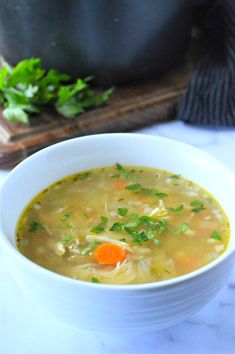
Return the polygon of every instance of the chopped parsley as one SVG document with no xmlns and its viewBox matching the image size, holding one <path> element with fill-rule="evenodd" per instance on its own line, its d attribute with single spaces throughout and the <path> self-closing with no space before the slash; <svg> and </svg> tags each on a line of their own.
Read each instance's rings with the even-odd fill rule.
<svg viewBox="0 0 235 354">
<path fill-rule="evenodd" d="M 211 235 L 211 239 L 212 238 L 216 240 L 222 240 L 222 236 L 221 236 L 220 232 L 216 231 L 213 231 Z"/>
<path fill-rule="evenodd" d="M 191 212 L 198 213 L 202 211 L 203 210 L 205 210 L 204 206 L 204 202 L 203 202 L 199 200 L 193 200 L 190 204 L 190 206 L 194 207 L 191 210 Z"/>
<path fill-rule="evenodd" d="M 92 172 L 88 171 L 89 172 L 85 172 L 80 174 L 75 178 L 78 180 L 84 180 L 91 176 Z"/>
<path fill-rule="evenodd" d="M 65 221 L 74 213 L 72 211 L 69 211 L 63 215 L 60 219 L 61 221 Z"/>
<path fill-rule="evenodd" d="M 64 239 L 61 240 L 61 243 L 64 245 L 68 244 L 73 238 L 71 235 L 67 235 Z"/>
<path fill-rule="evenodd" d="M 156 245 L 159 245 L 160 244 L 160 240 L 159 239 L 155 237 L 154 240 L 153 240 Z"/>
<path fill-rule="evenodd" d="M 92 283 L 100 283 L 100 280 L 98 278 L 94 277 L 92 277 L 91 280 Z"/>
<path fill-rule="evenodd" d="M 168 196 L 168 194 L 164 193 L 152 188 L 146 188 L 141 185 L 142 184 L 135 183 L 137 184 L 131 184 L 126 187 L 126 189 L 137 192 L 138 193 L 149 196 L 154 195 L 155 195 L 160 198 L 162 198 L 166 196 Z"/>
<path fill-rule="evenodd" d="M 103 216 L 101 216 L 101 220 L 99 224 L 91 229 L 90 231 L 97 234 L 100 233 L 104 232 L 107 225 L 108 219 L 107 217 Z"/>
<path fill-rule="evenodd" d="M 118 223 L 114 223 L 109 230 L 109 231 L 120 232 L 122 230 L 123 226 L 123 224 L 116 222 Z"/>
<path fill-rule="evenodd" d="M 182 203 L 177 207 L 175 208 L 171 207 L 167 208 L 167 210 L 172 211 L 178 213 L 182 212 L 184 210 L 184 206 Z"/>
<path fill-rule="evenodd" d="M 139 184 L 135 183 L 137 184 L 132 184 L 127 186 L 126 189 L 131 190 L 140 190 L 142 188 L 141 184 Z"/>
<path fill-rule="evenodd" d="M 179 234 L 183 233 L 188 230 L 189 227 L 188 226 L 186 223 L 182 223 L 176 230 L 176 234 Z"/>
<path fill-rule="evenodd" d="M 109 230 L 115 232 L 125 232 L 131 236 L 134 243 L 141 245 L 145 241 L 158 239 L 156 234 L 162 234 L 167 228 L 167 222 L 162 219 L 158 219 L 144 215 L 142 216 L 133 213 L 126 216 L 128 217 L 127 221 L 122 223 L 114 223 Z M 160 239 L 154 243 L 158 244 L 160 243 Z M 142 230 L 144 226 L 145 230 Z M 128 219 L 132 220 L 130 221 Z"/>
<path fill-rule="evenodd" d="M 126 216 L 126 215 L 128 211 L 128 209 L 126 208 L 118 208 L 118 214 L 123 217 Z"/>
<path fill-rule="evenodd" d="M 126 242 L 126 239 L 124 238 L 120 238 L 119 241 L 124 242 Z"/>
<path fill-rule="evenodd" d="M 164 219 L 152 217 L 145 215 L 140 216 L 136 213 L 127 214 L 129 209 L 125 208 L 119 208 L 118 211 L 119 215 L 122 215 L 124 219 L 123 222 L 117 222 L 113 223 L 109 230 L 110 231 L 120 233 L 125 233 L 131 236 L 134 243 L 141 245 L 145 241 L 153 240 L 156 245 L 159 245 L 160 241 L 158 235 L 162 235 L 165 231 L 169 231 L 177 235 L 183 233 L 188 230 L 188 226 L 186 223 L 182 223 L 181 225 L 176 228 L 174 228 L 168 224 L 168 222 Z M 105 231 L 108 221 L 106 217 L 102 216 L 100 224 L 92 229 L 91 231 L 95 233 L 99 233 Z M 126 242 L 125 238 L 121 238 L 120 241 Z"/>
<path fill-rule="evenodd" d="M 183 223 L 176 228 L 174 228 L 168 224 L 167 227 L 168 230 L 173 233 L 177 235 L 181 234 L 182 233 L 183 233 L 189 229 L 188 225 L 185 223 Z"/>
<path fill-rule="evenodd" d="M 169 176 L 169 178 L 176 179 L 178 179 L 182 176 L 178 175 L 174 174 L 174 175 Z"/>
<path fill-rule="evenodd" d="M 90 242 L 87 246 L 80 249 L 80 254 L 82 255 L 86 255 L 92 252 L 92 251 L 101 243 L 95 240 L 94 240 Z"/>
<path fill-rule="evenodd" d="M 35 220 L 33 220 L 30 225 L 28 231 L 33 232 L 34 232 L 38 230 L 42 230 L 43 229 L 43 225 L 39 222 Z"/>
<path fill-rule="evenodd" d="M 125 179 L 131 179 L 133 174 L 134 172 L 135 174 L 135 170 L 128 170 L 123 167 L 120 163 L 116 163 L 115 167 L 119 172 Z"/>
</svg>

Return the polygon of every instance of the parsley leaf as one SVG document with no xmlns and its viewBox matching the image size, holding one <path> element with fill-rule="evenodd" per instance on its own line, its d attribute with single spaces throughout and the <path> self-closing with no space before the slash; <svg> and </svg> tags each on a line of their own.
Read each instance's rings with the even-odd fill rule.
<svg viewBox="0 0 235 354">
<path fill-rule="evenodd" d="M 153 239 L 158 239 L 156 234 L 162 234 L 167 228 L 167 222 L 162 219 L 158 219 L 151 217 L 143 215 L 142 217 L 137 214 L 133 213 L 126 216 L 132 221 L 120 223 L 114 223 L 110 229 L 110 231 L 117 232 L 125 232 L 131 236 L 133 242 L 139 245 L 146 241 Z M 160 243 L 160 239 L 154 243 L 158 244 Z M 144 226 L 145 230 L 142 229 Z M 141 229 L 137 228 L 141 227 Z"/>
<path fill-rule="evenodd" d="M 116 163 L 115 167 L 125 179 L 130 179 L 132 178 L 132 174 L 136 171 L 132 170 L 130 171 L 124 168 L 120 163 Z"/>
<path fill-rule="evenodd" d="M 94 240 L 90 242 L 87 246 L 80 249 L 80 254 L 82 255 L 86 255 L 92 252 L 92 251 L 101 243 L 95 240 Z"/>
<path fill-rule="evenodd" d="M 221 236 L 220 232 L 216 231 L 213 231 L 211 235 L 211 238 L 218 240 L 222 240 L 222 236 Z"/>
<path fill-rule="evenodd" d="M 182 223 L 176 230 L 176 234 L 179 234 L 183 233 L 188 230 L 189 227 L 188 226 L 186 223 Z"/>
<path fill-rule="evenodd" d="M 128 209 L 126 208 L 118 208 L 118 214 L 123 217 L 126 216 L 126 215 L 128 211 Z"/>
<path fill-rule="evenodd" d="M 95 227 L 93 227 L 90 231 L 97 234 L 100 233 L 104 232 L 107 225 L 108 219 L 107 217 L 103 216 L 101 216 L 101 220 L 99 224 Z"/>
<path fill-rule="evenodd" d="M 202 212 L 200 211 L 205 210 L 204 206 L 204 202 L 203 202 L 199 200 L 193 200 L 190 204 L 190 206 L 195 207 L 191 209 L 192 212 L 197 213 Z"/>
<path fill-rule="evenodd" d="M 100 280 L 98 278 L 94 277 L 92 277 L 91 280 L 92 283 L 100 283 Z"/>
<path fill-rule="evenodd" d="M 181 204 L 179 206 L 175 208 L 171 207 L 167 208 L 170 212 L 171 211 L 178 213 L 182 212 L 184 210 L 184 206 L 185 205 Z"/>
<path fill-rule="evenodd" d="M 114 223 L 110 229 L 109 230 L 109 231 L 120 232 L 123 228 L 123 224 L 119 223 Z"/>
<path fill-rule="evenodd" d="M 43 225 L 37 221 L 35 220 L 33 220 L 30 225 L 28 231 L 33 232 L 34 232 L 41 229 L 41 230 L 43 229 Z"/>
<path fill-rule="evenodd" d="M 182 233 L 183 233 L 188 230 L 189 227 L 188 226 L 186 223 L 182 223 L 181 225 L 176 228 L 174 228 L 168 224 L 167 227 L 168 230 L 173 233 L 177 235 L 178 235 Z"/>
<path fill-rule="evenodd" d="M 65 245 L 69 243 L 73 238 L 71 235 L 66 236 L 63 240 L 62 238 L 61 242 L 64 246 Z"/>
<path fill-rule="evenodd" d="M 61 221 L 65 221 L 74 213 L 72 211 L 69 211 L 63 215 L 60 219 Z"/>
<path fill-rule="evenodd" d="M 155 195 L 160 198 L 162 198 L 166 196 L 168 196 L 168 194 L 159 191 L 155 189 L 150 188 L 146 188 L 144 187 L 140 184 L 136 183 L 137 184 L 131 184 L 127 186 L 126 185 L 126 189 L 133 191 L 137 191 L 135 192 L 145 195 Z"/>
<path fill-rule="evenodd" d="M 139 184 L 135 183 L 137 184 L 132 184 L 127 186 L 126 189 L 131 190 L 140 190 L 142 188 L 141 184 Z"/>
<path fill-rule="evenodd" d="M 126 242 L 126 239 L 124 238 L 120 238 L 119 241 L 124 242 Z"/>
<path fill-rule="evenodd" d="M 89 172 L 85 172 L 80 174 L 75 178 L 79 180 L 84 180 L 91 176 L 92 172 L 88 171 Z"/>
<path fill-rule="evenodd" d="M 4 62 L 0 70 L 0 101 L 5 108 L 3 111 L 3 116 L 12 123 L 19 121 L 25 124 L 29 124 L 29 116 L 33 113 L 40 113 L 46 106 L 51 105 L 62 115 L 69 118 L 73 117 L 92 107 L 96 107 L 105 103 L 109 98 L 113 91 L 113 87 L 97 95 L 91 90 L 89 82 L 92 78 L 77 79 L 76 83 L 71 83 L 70 76 L 59 72 L 55 70 L 46 71 L 42 66 L 41 58 L 31 58 L 20 61 L 14 68 Z"/>
</svg>

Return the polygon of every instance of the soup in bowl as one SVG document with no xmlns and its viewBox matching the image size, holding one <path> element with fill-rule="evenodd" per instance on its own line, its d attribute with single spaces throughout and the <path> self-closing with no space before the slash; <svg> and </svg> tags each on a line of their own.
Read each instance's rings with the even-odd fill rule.
<svg viewBox="0 0 235 354">
<path fill-rule="evenodd" d="M 235 201 L 231 196 L 235 194 L 235 185 L 233 173 L 212 157 L 191 146 L 168 139 L 134 134 L 105 134 L 70 140 L 45 149 L 27 159 L 12 171 L 1 188 L 0 203 L 1 214 L 0 219 L 1 242 L 8 267 L 26 295 L 63 320 L 85 329 L 114 332 L 140 332 L 160 329 L 179 322 L 199 309 L 211 299 L 226 282 L 232 268 L 235 245 L 233 216 L 235 211 Z"/>
</svg>

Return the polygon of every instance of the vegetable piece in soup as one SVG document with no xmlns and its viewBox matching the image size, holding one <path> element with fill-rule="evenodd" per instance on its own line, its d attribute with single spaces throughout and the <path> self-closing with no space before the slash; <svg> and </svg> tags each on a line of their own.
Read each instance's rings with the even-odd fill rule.
<svg viewBox="0 0 235 354">
<path fill-rule="evenodd" d="M 229 240 L 229 223 L 224 211 L 213 197 L 201 187 L 177 174 L 151 168 L 122 166 L 118 162 L 115 166 L 87 171 L 62 179 L 37 195 L 24 211 L 20 218 L 17 229 L 17 245 L 21 253 L 39 265 L 60 274 L 77 279 L 96 283 L 119 284 L 134 284 L 160 281 L 180 276 L 200 268 L 217 258 L 225 250 Z"/>
</svg>

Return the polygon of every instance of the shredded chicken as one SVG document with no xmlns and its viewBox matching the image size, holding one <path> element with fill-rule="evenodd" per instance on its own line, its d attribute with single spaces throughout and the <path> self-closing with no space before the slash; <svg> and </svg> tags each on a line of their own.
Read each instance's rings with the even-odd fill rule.
<svg viewBox="0 0 235 354">
<path fill-rule="evenodd" d="M 130 251 L 131 252 L 132 250 L 126 242 L 123 242 L 119 240 L 112 238 L 108 235 L 87 235 L 86 238 L 86 240 L 90 242 L 91 241 L 96 240 L 101 242 L 110 243 L 116 244 Z"/>
<path fill-rule="evenodd" d="M 163 199 L 162 201 L 160 198 L 159 203 L 159 205 L 154 209 L 150 212 L 149 216 L 155 216 L 160 217 L 162 218 L 167 216 L 168 214 L 168 212 L 164 205 Z"/>
</svg>

